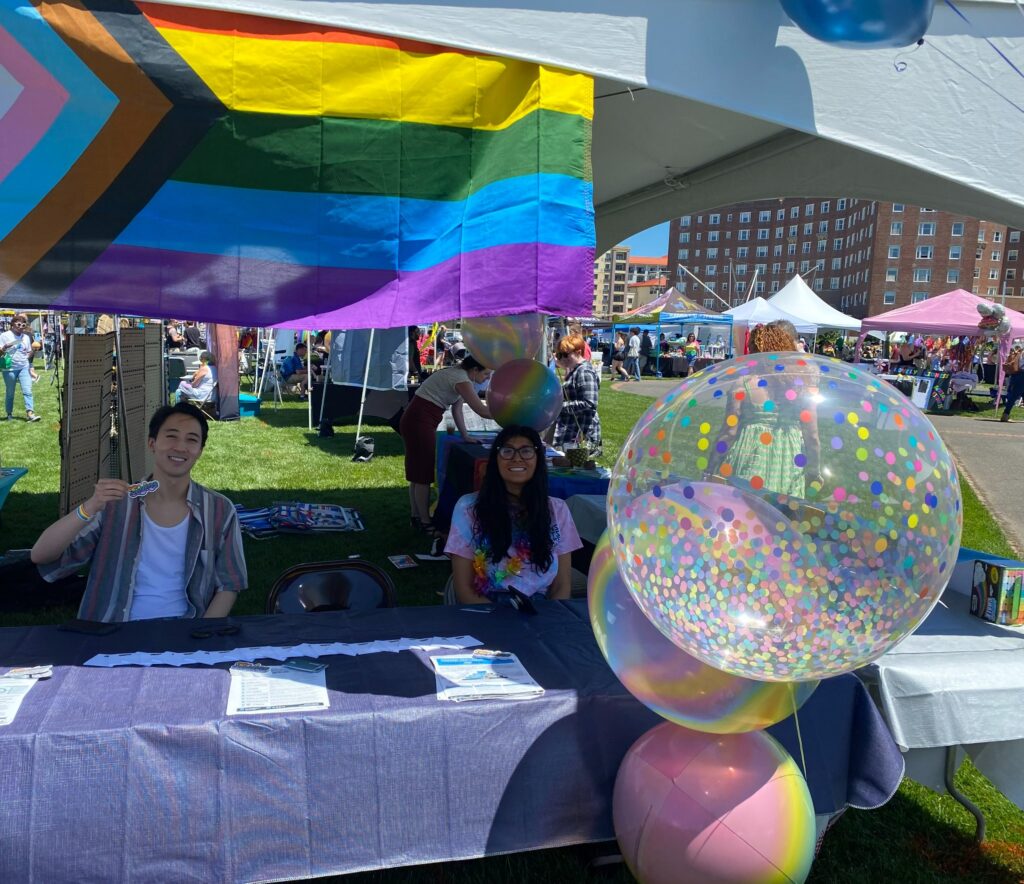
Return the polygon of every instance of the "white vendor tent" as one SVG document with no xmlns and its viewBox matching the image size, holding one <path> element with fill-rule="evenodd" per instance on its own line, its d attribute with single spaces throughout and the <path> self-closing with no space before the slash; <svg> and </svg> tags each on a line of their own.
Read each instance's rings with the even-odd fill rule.
<svg viewBox="0 0 1024 884">
<path fill-rule="evenodd" d="M 614 0 L 450 0 L 391 2 L 371 0 L 173 0 L 181 4 L 280 17 L 389 34 L 531 60 L 588 73 L 596 77 L 593 158 L 598 254 L 633 233 L 673 217 L 742 200 L 830 195 L 906 202 L 1024 227 L 1024 139 L 1019 138 L 1021 79 L 1016 69 L 996 49 L 1014 47 L 1024 36 L 1024 19 L 1013 0 L 960 0 L 954 5 L 938 3 L 921 47 L 849 50 L 815 40 L 796 27 L 775 0 L 637 0 L 625 5 Z M 659 121 L 653 138 L 650 120 Z"/>
<path fill-rule="evenodd" d="M 822 299 L 797 275 L 767 302 L 770 306 L 784 311 L 799 318 L 805 325 L 813 325 L 820 329 L 837 329 L 858 332 L 861 328 L 861 321 L 842 313 L 829 305 Z"/>
<path fill-rule="evenodd" d="M 817 332 L 817 325 L 807 321 L 776 306 L 763 298 L 758 296 L 743 304 L 725 311 L 725 314 L 733 316 L 734 325 L 740 325 L 751 326 L 759 324 L 764 324 L 777 320 L 786 320 L 792 323 L 798 332 L 813 334 Z"/>
</svg>

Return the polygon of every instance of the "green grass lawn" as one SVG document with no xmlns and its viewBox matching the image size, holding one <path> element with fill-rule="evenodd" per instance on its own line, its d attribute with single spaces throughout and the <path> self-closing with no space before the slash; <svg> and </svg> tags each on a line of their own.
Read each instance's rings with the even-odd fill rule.
<svg viewBox="0 0 1024 884">
<path fill-rule="evenodd" d="M 305 403 L 287 401 L 276 412 L 268 402 L 260 418 L 212 425 L 208 446 L 194 473 L 197 480 L 227 494 L 236 502 L 256 506 L 282 500 L 337 503 L 360 509 L 368 528 L 364 533 L 306 537 L 291 535 L 265 540 L 244 539 L 251 586 L 236 605 L 236 613 L 262 613 L 268 589 L 279 573 L 295 562 L 341 558 L 356 554 L 379 565 L 394 576 L 401 605 L 435 604 L 448 573 L 447 565 L 429 563 L 397 573 L 387 560 L 388 554 L 426 552 L 426 541 L 408 527 L 408 500 L 403 476 L 401 440 L 386 426 L 372 426 L 377 456 L 368 464 L 351 463 L 355 426 L 337 427 L 335 437 L 322 439 L 306 430 Z M 1024 882 L 1024 815 L 1007 801 L 968 763 L 958 773 L 959 787 L 986 811 L 990 837 L 980 850 L 972 843 L 973 819 L 948 796 L 940 796 L 908 780 L 889 804 L 874 812 L 848 811 L 828 836 L 810 878 L 811 882 L 860 882 L 864 884 L 930 882 Z M 0 422 L 0 456 L 3 464 L 28 466 L 30 473 L 15 486 L 2 512 L 0 550 L 28 547 L 57 515 L 59 474 L 55 389 L 44 374 L 36 389 L 40 423 Z M 622 866 L 588 872 L 589 859 L 613 845 L 547 851 L 433 867 L 415 867 L 347 877 L 345 881 L 394 884 L 522 882 L 630 881 Z M 604 463 L 610 466 L 636 420 L 651 402 L 644 397 L 612 390 L 603 385 L 600 408 L 605 441 Z M 964 545 L 994 553 L 1013 554 L 996 521 L 964 484 Z M 58 622 L 74 614 L 69 608 L 0 616 L 0 626 Z"/>
</svg>

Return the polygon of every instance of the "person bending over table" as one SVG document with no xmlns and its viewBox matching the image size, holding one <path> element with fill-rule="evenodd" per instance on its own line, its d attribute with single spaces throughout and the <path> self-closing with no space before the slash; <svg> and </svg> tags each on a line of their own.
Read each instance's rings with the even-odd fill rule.
<svg viewBox="0 0 1024 884">
<path fill-rule="evenodd" d="M 425 533 L 434 535 L 429 512 L 429 495 L 434 476 L 436 453 L 436 431 L 446 409 L 450 407 L 454 421 L 463 439 L 469 441 L 461 406 L 463 400 L 475 413 L 488 420 L 491 416 L 490 411 L 474 390 L 474 384 L 484 383 L 490 375 L 490 371 L 470 356 L 466 356 L 459 364 L 433 372 L 419 387 L 401 418 L 399 428 L 405 447 L 405 473 L 409 486 L 411 524 Z"/>
<path fill-rule="evenodd" d="M 247 574 L 238 518 L 231 500 L 190 480 L 191 469 L 202 454 L 209 433 L 206 415 L 189 403 L 160 407 L 150 419 L 148 446 L 154 457 L 152 477 L 160 486 L 143 497 L 129 498 L 129 483 L 118 479 L 100 479 L 88 501 L 46 529 L 31 550 L 31 558 L 49 583 L 73 573 L 88 562 L 92 563 L 78 617 L 108 622 L 172 617 L 183 618 L 228 616 L 239 592 L 247 588 Z"/>
<path fill-rule="evenodd" d="M 553 599 L 569 599 L 571 591 L 571 553 L 583 547 L 565 501 L 549 497 L 544 445 L 535 429 L 512 425 L 502 430 L 492 447 L 480 492 L 462 496 L 455 506 L 445 551 L 451 558 L 455 601 L 460 604 L 486 604 L 494 595 L 513 587 L 528 596 L 544 594 Z"/>
</svg>

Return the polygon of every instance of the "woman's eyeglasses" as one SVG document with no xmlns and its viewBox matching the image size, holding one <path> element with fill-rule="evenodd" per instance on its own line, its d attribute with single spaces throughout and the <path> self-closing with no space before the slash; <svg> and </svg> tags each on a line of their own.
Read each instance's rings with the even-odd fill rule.
<svg viewBox="0 0 1024 884">
<path fill-rule="evenodd" d="M 518 454 L 522 460 L 526 461 L 535 460 L 537 453 L 537 449 L 533 446 L 525 446 L 518 448 L 507 446 L 503 446 L 498 451 L 499 457 L 504 460 L 510 461 Z"/>
</svg>

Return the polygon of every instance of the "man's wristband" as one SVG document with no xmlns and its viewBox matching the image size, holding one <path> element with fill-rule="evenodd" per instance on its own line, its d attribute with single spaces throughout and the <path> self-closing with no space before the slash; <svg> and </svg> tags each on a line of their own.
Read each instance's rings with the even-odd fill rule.
<svg viewBox="0 0 1024 884">
<path fill-rule="evenodd" d="M 84 508 L 84 504 L 80 504 L 76 510 L 76 514 L 81 521 L 85 522 L 89 522 L 92 520 L 93 516 L 89 514 Z"/>
</svg>

